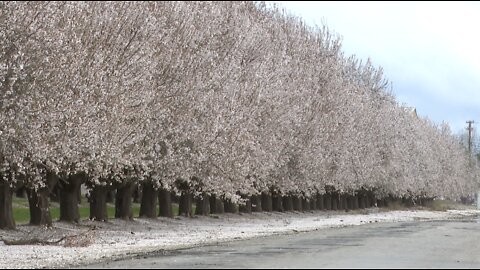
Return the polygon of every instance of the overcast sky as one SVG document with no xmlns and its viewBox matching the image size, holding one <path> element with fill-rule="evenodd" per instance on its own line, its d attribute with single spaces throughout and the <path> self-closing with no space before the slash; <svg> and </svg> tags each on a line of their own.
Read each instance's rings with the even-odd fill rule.
<svg viewBox="0 0 480 270">
<path fill-rule="evenodd" d="M 398 101 L 417 108 L 418 115 L 430 118 L 437 123 L 448 122 L 455 133 L 465 130 L 467 120 L 474 120 L 480 128 L 480 2 L 326 2 L 296 1 L 294 2 L 278 2 L 294 14 L 300 16 L 309 24 L 326 25 L 342 38 L 343 50 L 347 55 L 355 54 L 358 58 L 366 60 L 369 56 L 374 65 L 383 67 L 386 78 L 392 82 L 393 89 Z"/>
</svg>

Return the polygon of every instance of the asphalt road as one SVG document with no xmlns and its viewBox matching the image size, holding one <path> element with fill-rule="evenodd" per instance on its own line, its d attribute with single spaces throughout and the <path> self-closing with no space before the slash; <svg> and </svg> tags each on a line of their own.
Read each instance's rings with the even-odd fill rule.
<svg viewBox="0 0 480 270">
<path fill-rule="evenodd" d="M 321 230 L 312 232 L 270 237 L 226 243 L 214 246 L 207 246 L 155 254 L 125 260 L 85 266 L 89 268 L 480 268 L 480 218 L 475 218 L 453 221 L 429 221 L 402 223 L 379 223 L 348 227 Z"/>
</svg>

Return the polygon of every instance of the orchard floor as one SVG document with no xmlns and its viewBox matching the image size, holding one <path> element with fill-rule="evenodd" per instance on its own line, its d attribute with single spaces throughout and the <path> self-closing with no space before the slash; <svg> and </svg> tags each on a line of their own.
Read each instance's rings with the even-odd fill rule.
<svg viewBox="0 0 480 270">
<path fill-rule="evenodd" d="M 160 254 L 170 251 L 200 246 L 213 245 L 224 242 L 278 235 L 284 235 L 325 229 L 384 222 L 402 222 L 463 219 L 480 215 L 480 210 L 473 209 L 438 211 L 429 211 L 420 209 L 401 211 L 387 211 L 383 209 L 372 208 L 347 212 L 343 211 L 279 212 L 269 212 L 246 214 L 229 214 L 190 218 L 178 217 L 173 219 L 163 218 L 152 220 L 139 218 L 132 221 L 112 219 L 107 222 L 83 221 L 78 224 L 55 222 L 53 228 L 43 228 L 20 224 L 14 231 L 0 230 L 0 238 L 6 241 L 32 239 L 52 242 L 48 245 L 7 245 L 0 240 L 0 268 L 62 268 L 88 265 L 141 256 Z"/>
</svg>

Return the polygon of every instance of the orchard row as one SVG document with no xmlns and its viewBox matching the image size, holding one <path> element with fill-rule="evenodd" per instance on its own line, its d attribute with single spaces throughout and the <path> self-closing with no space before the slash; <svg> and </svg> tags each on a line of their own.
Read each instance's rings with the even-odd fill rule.
<svg viewBox="0 0 480 270">
<path fill-rule="evenodd" d="M 266 194 L 306 198 L 335 193 L 355 196 L 363 191 L 371 193 L 375 200 L 391 197 L 412 199 L 442 197 L 454 199 L 471 194 L 478 186 L 479 170 L 446 125 L 439 126 L 428 120 L 417 117 L 413 110 L 397 102 L 381 69 L 342 52 L 340 39 L 326 27 L 311 27 L 275 6 L 248 2 L 0 2 L 0 204 L 0 220 L 11 220 L 11 191 L 23 187 L 29 190 L 32 203 L 44 215 L 48 209 L 48 194 L 59 182 L 65 194 L 75 194 L 82 182 L 89 188 L 94 218 L 101 219 L 106 189 L 115 188 L 127 205 L 133 185 L 149 186 L 152 191 L 165 190 L 197 197 L 208 195 L 245 205 L 253 195 Z M 76 196 L 70 195 L 66 199 L 68 216 L 75 216 Z"/>
</svg>

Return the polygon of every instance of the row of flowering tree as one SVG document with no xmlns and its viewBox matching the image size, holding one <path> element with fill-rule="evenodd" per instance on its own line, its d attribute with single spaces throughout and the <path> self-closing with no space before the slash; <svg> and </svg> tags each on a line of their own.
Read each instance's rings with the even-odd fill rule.
<svg viewBox="0 0 480 270">
<path fill-rule="evenodd" d="M 106 195 L 109 190 L 116 189 L 116 217 L 131 219 L 131 196 L 136 185 L 142 188 L 141 216 L 154 217 L 159 202 L 161 215 L 171 216 L 171 190 L 180 195 L 180 212 L 191 215 L 192 200 L 197 200 L 197 214 L 239 209 L 249 211 L 315 208 L 369 206 L 386 198 L 413 200 L 442 196 L 454 199 L 472 192 L 478 185 L 478 171 L 446 125 L 438 126 L 426 119 L 418 118 L 407 108 L 397 103 L 380 69 L 343 54 L 340 41 L 326 26 L 313 28 L 278 7 L 248 2 L 0 2 L 0 228 L 14 228 L 11 200 L 13 189 L 23 187 L 28 190 L 32 224 L 51 224 L 48 195 L 56 185 L 60 187 L 61 220 L 79 222 L 77 189 L 83 184 L 89 189 L 90 218 L 100 220 L 107 220 Z"/>
</svg>

